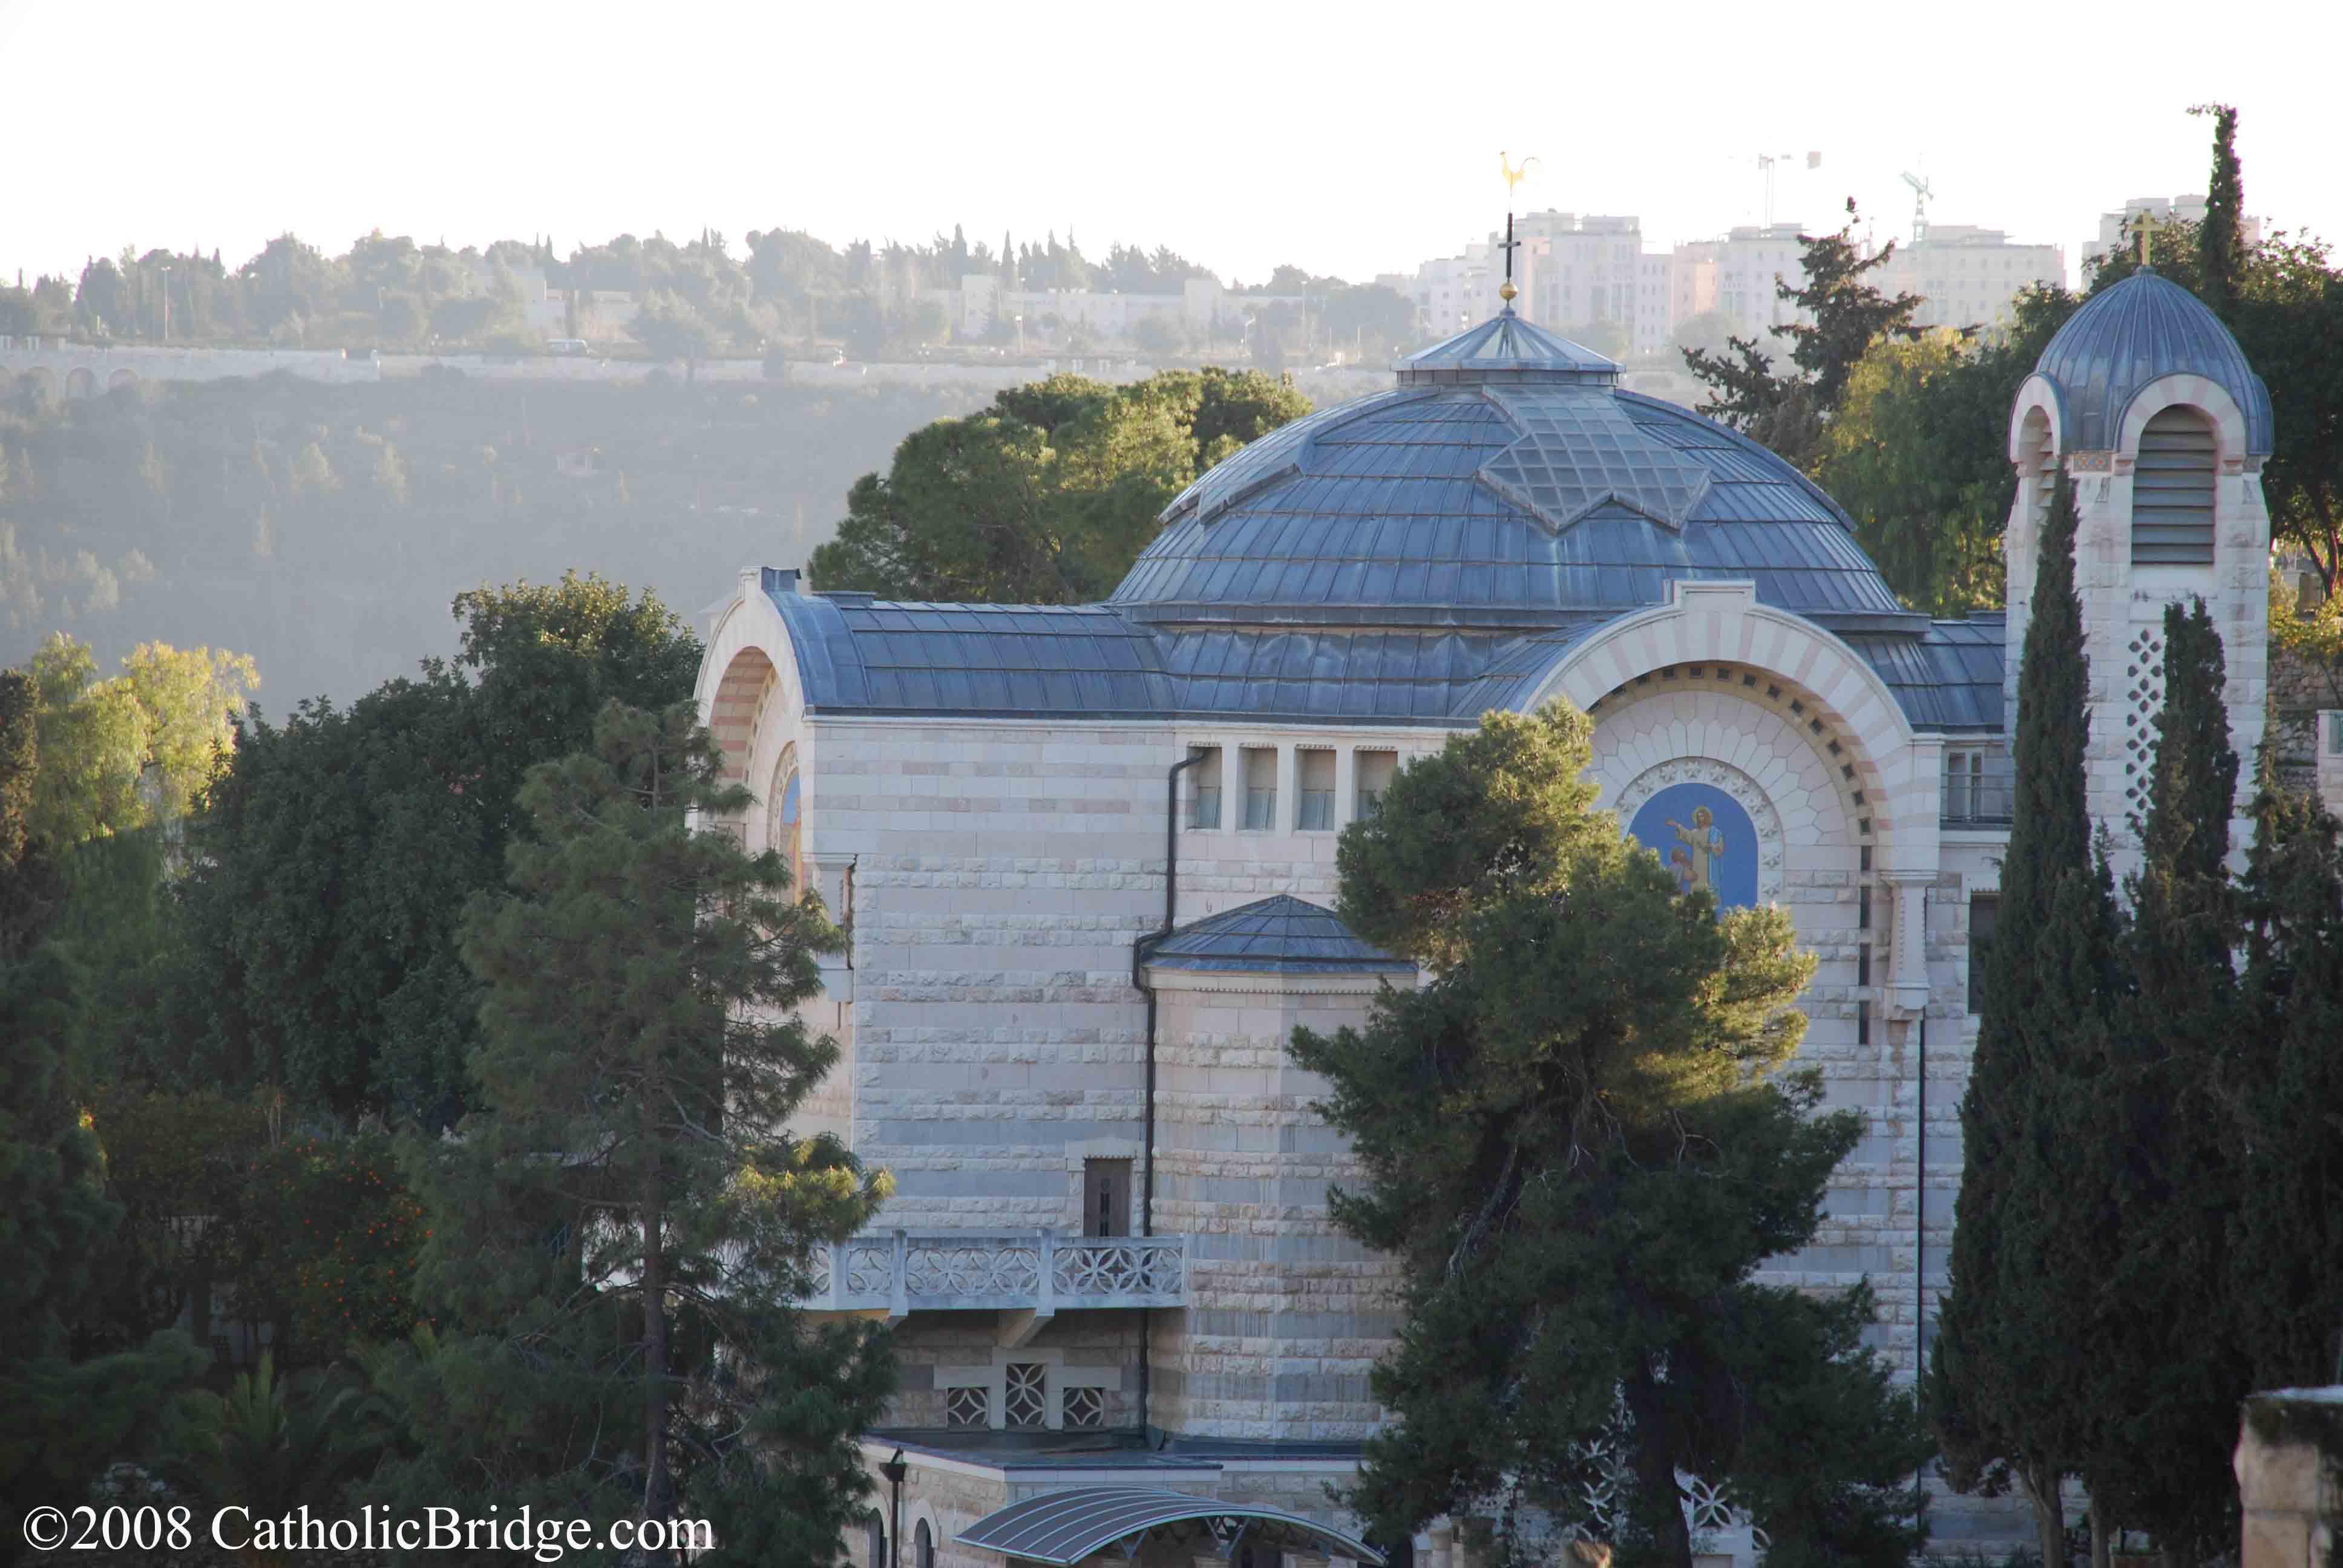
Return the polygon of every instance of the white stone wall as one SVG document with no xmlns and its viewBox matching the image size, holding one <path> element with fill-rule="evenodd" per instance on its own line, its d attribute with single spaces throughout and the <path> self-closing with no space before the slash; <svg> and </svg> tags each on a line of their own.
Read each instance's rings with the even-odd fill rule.
<svg viewBox="0 0 2343 1568">
<path fill-rule="evenodd" d="M 1397 1329 L 1397 1265 L 1337 1233 L 1327 1213 L 1329 1184 L 1359 1178 L 1360 1167 L 1341 1139 L 1312 1108 L 1330 1086 L 1296 1065 L 1287 1047 L 1296 1027 L 1323 1033 L 1364 1026 L 1379 984 L 1364 977 L 1266 977 L 1157 971 L 1160 1001 L 1157 1228 L 1191 1236 L 1188 1309 L 1161 1315 L 1151 1347 L 1153 1422 L 1182 1433 L 1249 1439 L 1361 1439 L 1382 1420 L 1367 1376 Z"/>
</svg>

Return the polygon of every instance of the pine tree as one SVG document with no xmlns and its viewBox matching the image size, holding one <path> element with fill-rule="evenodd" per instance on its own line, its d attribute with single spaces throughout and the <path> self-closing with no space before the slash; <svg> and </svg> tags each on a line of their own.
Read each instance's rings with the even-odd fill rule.
<svg viewBox="0 0 2343 1568">
<path fill-rule="evenodd" d="M 1495 1514 L 1506 1559 L 1529 1560 L 1528 1520 L 1577 1504 L 1583 1446 L 1623 1427 L 1634 1480 L 1628 1545 L 1688 1568 L 1692 1552 L 1676 1476 L 1686 1472 L 1729 1489 L 1771 1535 L 1770 1562 L 1903 1563 L 1926 1537 L 1912 1475 L 1927 1451 L 1912 1402 L 1859 1340 L 1875 1310 L 1866 1289 L 1827 1299 L 1753 1283 L 1755 1270 L 1812 1240 L 1829 1174 L 1860 1135 L 1853 1112 L 1819 1113 L 1820 1076 L 1785 1070 L 1805 1024 L 1794 1004 L 1814 969 L 1779 909 L 1717 912 L 1707 894 L 1683 899 L 1660 862 L 1594 808 L 1586 718 L 1559 704 L 1533 718 L 1501 714 L 1398 775 L 1383 814 L 1347 829 L 1339 847 L 1342 917 L 1366 939 L 1412 957 L 1433 977 L 1420 990 L 1384 993 L 1364 1030 L 1293 1036 L 1295 1060 L 1332 1084 L 1329 1118 L 1351 1138 L 1367 1179 L 1330 1199 L 1335 1224 L 1402 1264 L 1406 1322 L 1373 1388 L 1399 1422 L 1370 1440 L 1351 1505 L 1390 1540 L 1440 1514 Z"/>
<path fill-rule="evenodd" d="M 687 702 L 654 715 L 611 703 L 596 724 L 594 750 L 532 769 L 521 796 L 536 833 L 510 849 L 512 897 L 476 899 L 463 920 L 463 956 L 485 986 L 481 1042 L 470 1060 L 486 1109 L 463 1121 L 456 1145 L 416 1141 L 408 1155 L 432 1218 L 421 1282 L 443 1329 L 376 1367 L 425 1442 L 384 1484 L 417 1503 L 439 1492 L 558 1506 L 577 1519 L 707 1517 L 717 1523 L 724 1561 L 830 1561 L 864 1485 L 853 1440 L 878 1417 L 893 1373 L 885 1332 L 862 1322 L 814 1329 L 792 1304 L 808 1291 L 813 1249 L 843 1241 L 869 1220 L 887 1189 L 832 1138 L 794 1139 L 785 1123 L 837 1057 L 793 1010 L 820 988 L 815 956 L 839 941 L 817 899 L 791 899 L 787 865 L 689 819 L 738 813 L 747 792 L 721 782 L 719 755 Z"/>
<path fill-rule="evenodd" d="M 2216 315 L 2227 319 L 2236 297 L 2238 276 L 2246 263 L 2241 239 L 2243 203 L 2241 168 L 2234 147 L 2237 111 L 2228 105 L 2212 104 L 2197 106 L 2189 112 L 2214 117 L 2213 166 L 2204 216 L 2197 226 L 2198 293 Z"/>
<path fill-rule="evenodd" d="M 2119 969 L 2112 879 L 2094 849 L 2086 798 L 2088 664 L 2074 576 L 2075 513 L 2070 481 L 2062 475 L 2044 535 L 2019 677 L 2012 832 L 2000 879 L 2002 938 L 1989 957 L 1978 1041 L 1961 1109 L 1965 1162 L 1946 1292 L 1932 1359 L 1927 1402 L 1956 1488 L 1996 1490 L 2016 1479 L 2032 1499 L 2044 1563 L 2064 1562 L 2059 1486 L 2087 1455 L 2091 1367 L 2072 1351 L 2097 1303 L 2089 1288 L 2090 1260 L 2106 1246 L 2105 1191 L 2089 1178 L 2089 1127 L 2116 1039 L 2112 1012 Z"/>
</svg>

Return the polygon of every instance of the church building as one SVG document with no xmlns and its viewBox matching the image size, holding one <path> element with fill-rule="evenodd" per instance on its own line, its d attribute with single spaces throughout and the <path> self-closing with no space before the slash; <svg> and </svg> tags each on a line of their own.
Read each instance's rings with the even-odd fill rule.
<svg viewBox="0 0 2343 1568">
<path fill-rule="evenodd" d="M 2128 855 L 2159 696 L 2163 606 L 2202 595 L 2227 644 L 2231 730 L 2248 759 L 2263 729 L 2269 530 L 2258 475 L 2274 440 L 2269 398 L 2225 327 L 2189 293 L 2147 270 L 2097 295 L 2058 332 L 2010 411 L 2009 611 L 1936 621 L 1900 604 L 1830 496 L 1762 447 L 1697 414 L 1622 389 L 1614 363 L 1504 312 L 1398 365 L 1395 386 L 1289 424 L 1209 471 L 1169 507 L 1158 535 L 1106 603 L 1066 608 L 899 603 L 808 588 L 795 569 L 749 568 L 713 617 L 698 696 L 734 778 L 751 788 L 747 841 L 780 849 L 851 934 L 808 1011 L 844 1051 L 803 1118 L 897 1180 L 877 1229 L 836 1250 L 809 1308 L 897 1322 L 904 1377 L 887 1422 L 863 1445 L 879 1491 L 863 1568 L 1193 1562 L 1462 1561 L 1446 1528 L 1377 1551 L 1330 1499 L 1382 1418 L 1367 1374 L 1395 1332 L 1393 1268 L 1332 1228 L 1324 1195 L 1355 1171 L 1312 1103 L 1326 1087 L 1286 1054 L 1292 1030 L 1361 1024 L 1378 990 L 1419 978 L 1334 919 L 1336 836 L 1381 807 L 1393 773 L 1495 710 L 1568 700 L 1591 714 L 1601 802 L 1669 866 L 1728 905 L 1782 904 L 1816 959 L 1804 1052 L 1869 1131 L 1835 1175 L 1820 1232 L 1764 1277 L 1823 1289 L 1872 1282 L 1877 1348 L 1910 1376 L 1944 1281 L 1962 1157 L 1957 1114 L 1976 1030 L 1974 960 L 1994 936 L 1997 864 L 2007 839 L 2016 658 L 2054 477 L 2073 476 L 2091 675 L 2091 809 Z M 1686 1504 L 1704 1553 L 1748 1559 L 1748 1525 L 1693 1483 Z M 1946 1545 L 1999 1525 L 1952 1498 L 1935 1515 Z"/>
</svg>

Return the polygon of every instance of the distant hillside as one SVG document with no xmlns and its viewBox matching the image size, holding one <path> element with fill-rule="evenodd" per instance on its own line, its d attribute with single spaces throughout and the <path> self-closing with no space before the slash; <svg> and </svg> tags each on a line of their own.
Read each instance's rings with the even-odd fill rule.
<svg viewBox="0 0 2343 1568">
<path fill-rule="evenodd" d="M 285 377 L 195 384 L 144 384 L 63 406 L 0 375 L 0 665 L 20 662 L 52 630 L 91 642 L 106 668 L 140 640 L 222 647 L 254 655 L 265 681 L 260 706 L 274 717 L 307 695 L 346 701 L 455 646 L 448 603 L 462 588 L 523 578 L 548 581 L 571 567 L 652 589 L 686 617 L 726 593 L 741 564 L 799 565 L 829 536 L 855 477 L 885 467 L 899 440 L 930 420 L 967 412 L 986 399 L 979 389 L 882 387 L 840 391 L 799 387 L 516 386 L 449 374 L 367 385 L 327 386 Z"/>
</svg>

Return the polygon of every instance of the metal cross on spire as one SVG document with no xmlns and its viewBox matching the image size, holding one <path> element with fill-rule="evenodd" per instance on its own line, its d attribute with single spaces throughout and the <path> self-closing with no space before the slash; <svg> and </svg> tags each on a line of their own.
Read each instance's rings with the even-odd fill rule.
<svg viewBox="0 0 2343 1568">
<path fill-rule="evenodd" d="M 1504 280 L 1498 293 L 1508 308 L 1518 292 L 1513 282 L 1513 254 L 1520 243 L 1514 238 L 1512 198 L 1513 192 L 1539 161 L 1534 156 L 1525 157 L 1519 166 L 1513 165 L 1507 152 L 1501 150 L 1501 170 L 1508 187 L 1508 210 L 1505 240 L 1500 247 L 1504 255 Z"/>
</svg>

